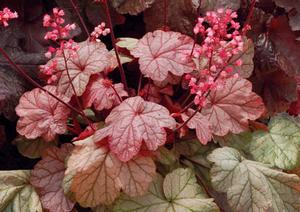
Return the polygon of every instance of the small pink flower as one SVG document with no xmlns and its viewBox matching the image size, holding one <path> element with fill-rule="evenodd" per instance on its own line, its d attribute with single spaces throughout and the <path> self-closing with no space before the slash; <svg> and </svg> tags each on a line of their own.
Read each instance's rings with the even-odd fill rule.
<svg viewBox="0 0 300 212">
<path fill-rule="evenodd" d="M 5 7 L 1 12 L 0 10 L 0 24 L 3 24 L 5 28 L 6 27 L 9 25 L 8 22 L 11 18 L 12 19 L 18 18 L 18 16 L 17 12 L 12 12 L 9 8 Z"/>
</svg>

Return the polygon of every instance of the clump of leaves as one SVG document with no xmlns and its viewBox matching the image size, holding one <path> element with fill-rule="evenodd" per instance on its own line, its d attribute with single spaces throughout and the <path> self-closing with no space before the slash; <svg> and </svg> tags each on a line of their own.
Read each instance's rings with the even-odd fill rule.
<svg viewBox="0 0 300 212">
<path fill-rule="evenodd" d="M 299 174 L 300 156 L 299 88 L 297 84 L 300 65 L 298 31 L 299 6 L 296 1 L 275 0 L 266 2 L 248 1 L 188 1 L 129 0 L 61 1 L 57 0 L 55 5 L 47 4 L 47 14 L 38 20 L 46 27 L 41 35 L 46 41 L 40 55 L 45 54 L 44 60 L 49 59 L 40 68 L 39 79 L 32 77 L 10 50 L 0 45 L 1 61 L 5 61 L 5 66 L 0 66 L 0 111 L 7 119 L 14 120 L 14 108 L 18 118 L 16 125 L 17 137 L 13 142 L 20 154 L 31 159 L 39 159 L 31 170 L 0 171 L 0 211 L 73 211 L 75 206 L 80 211 L 82 207 L 97 211 L 289 211 L 300 211 L 300 178 Z M 137 14 L 144 16 L 145 24 L 139 37 L 114 27 L 126 19 L 125 26 Z M 12 8 L 0 13 L 0 23 L 5 27 L 16 27 L 17 15 Z M 0 123 L 0 146 L 11 136 L 7 127 Z M 262 14 L 270 19 L 268 24 L 265 17 L 254 23 L 253 14 Z M 26 80 L 34 87 L 29 92 Z M 116 37 L 115 29 L 121 31 L 121 36 Z M 20 76 L 11 73 L 15 69 Z"/>
</svg>

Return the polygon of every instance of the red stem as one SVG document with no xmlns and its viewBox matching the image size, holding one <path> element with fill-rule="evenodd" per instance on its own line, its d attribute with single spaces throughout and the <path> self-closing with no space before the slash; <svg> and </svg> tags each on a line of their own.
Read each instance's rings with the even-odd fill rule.
<svg viewBox="0 0 300 212">
<path fill-rule="evenodd" d="M 139 79 L 138 89 L 137 94 L 139 97 L 140 93 L 142 81 L 142 78 L 143 76 L 141 72 Z"/>
<path fill-rule="evenodd" d="M 256 2 L 256 0 L 252 0 L 250 5 L 249 12 L 247 16 L 246 20 L 244 24 L 244 27 L 247 27 L 249 24 L 253 15 L 254 9 Z M 243 35 L 245 35 L 246 31 L 245 29 L 243 32 Z"/>
<path fill-rule="evenodd" d="M 164 31 L 166 31 L 168 27 L 168 0 L 164 0 Z"/>
<path fill-rule="evenodd" d="M 72 0 L 70 0 L 70 2 L 72 5 L 72 6 L 74 9 L 83 27 L 85 32 L 87 35 L 87 37 L 90 37 L 90 35 L 86 25 L 76 5 L 74 1 Z"/>
<path fill-rule="evenodd" d="M 120 56 L 119 58 L 119 53 L 116 45 L 116 41 L 113 29 L 113 27 L 110 12 L 109 6 L 107 2 L 107 0 L 104 0 L 103 3 L 105 7 L 105 10 L 108 22 L 108 28 L 110 29 L 110 33 L 113 47 L 115 49 L 115 53 L 117 60 L 120 73 L 121 77 L 121 80 L 124 85 L 124 88 L 127 92 L 128 90 L 128 88 L 126 78 L 125 72 L 121 63 Z"/>
<path fill-rule="evenodd" d="M 115 85 L 111 85 L 112 90 L 113 89 L 119 100 L 120 102 L 124 101 L 122 99 L 116 90 L 114 86 Z"/>
<path fill-rule="evenodd" d="M 69 108 L 73 111 L 82 116 L 83 116 L 82 112 L 77 109 L 68 103 L 67 103 L 60 99 L 52 93 L 45 89 L 36 81 L 32 78 L 20 67 L 15 63 L 11 59 L 7 54 L 1 47 L 0 49 L 0 53 L 2 54 L 12 67 L 14 67 L 17 72 L 29 82 L 34 86 L 39 88 L 54 98 L 58 101 L 60 102 Z"/>
<path fill-rule="evenodd" d="M 77 93 L 73 84 L 70 76 L 68 67 L 67 62 L 67 58 L 66 58 L 64 50 L 63 49 L 62 53 L 64 60 L 65 65 L 68 78 L 69 82 L 70 83 L 75 96 L 76 102 L 82 114 L 84 119 L 86 119 L 86 120 L 89 125 L 91 124 L 89 119 L 87 117 L 83 111 L 82 106 L 79 100 Z"/>
</svg>

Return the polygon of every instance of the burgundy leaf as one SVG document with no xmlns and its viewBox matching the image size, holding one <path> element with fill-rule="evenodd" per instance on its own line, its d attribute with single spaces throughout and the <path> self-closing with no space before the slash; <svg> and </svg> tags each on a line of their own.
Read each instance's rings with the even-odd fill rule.
<svg viewBox="0 0 300 212">
<path fill-rule="evenodd" d="M 119 13 L 124 14 L 136 15 L 141 12 L 150 7 L 155 1 L 156 0 L 111 0 L 112 4 L 116 9 Z"/>
<path fill-rule="evenodd" d="M 278 16 L 280 17 L 273 18 L 270 24 L 269 32 L 270 38 L 275 46 L 275 50 L 279 58 L 279 59 L 287 61 L 286 62 L 286 68 L 283 68 L 283 72 L 284 71 L 290 76 L 294 76 L 300 74 L 300 52 L 299 50 L 300 46 L 300 42 L 296 40 L 296 38 L 295 34 L 291 30 L 288 24 L 288 18 L 285 16 Z"/>
<path fill-rule="evenodd" d="M 159 81 L 164 81 L 167 77 L 169 72 L 177 76 L 182 76 L 183 74 L 192 72 L 195 66 L 190 55 L 194 43 L 193 39 L 189 37 L 176 32 L 166 32 L 159 30 L 152 32 L 148 33 L 141 39 L 139 41 L 135 49 L 131 50 L 131 54 L 137 58 L 139 58 L 139 62 L 141 71 L 146 77 L 150 77 L 152 80 Z"/>
</svg>

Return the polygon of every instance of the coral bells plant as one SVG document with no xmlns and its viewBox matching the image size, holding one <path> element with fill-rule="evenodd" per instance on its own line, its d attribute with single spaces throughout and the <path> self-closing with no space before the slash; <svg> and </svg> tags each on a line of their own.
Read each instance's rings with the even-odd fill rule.
<svg viewBox="0 0 300 212">
<path fill-rule="evenodd" d="M 75 1 L 70 1 L 39 5 L 48 13 L 38 18 L 41 29 L 42 47 L 38 53 L 43 62 L 35 65 L 39 73 L 36 77 L 9 48 L 0 46 L 1 59 L 18 73 L 22 79 L 32 86 L 31 90 L 27 87 L 20 91 L 14 107 L 17 116 L 15 138 L 10 145 L 15 145 L 21 155 L 36 160 L 18 170 L 0 171 L 0 211 L 37 211 L 66 212 L 75 210 L 106 211 L 293 211 L 300 211 L 300 152 L 300 127 L 298 115 L 297 84 L 299 70 L 295 70 L 297 53 L 295 47 L 300 47 L 296 31 L 300 29 L 289 11 L 277 10 L 272 13 L 255 1 L 225 1 L 219 2 L 173 1 Z M 0 111 L 8 120 L 7 111 L 2 108 L 14 104 L 11 83 L 17 77 L 12 70 L 8 75 L 3 71 L 5 89 L 0 88 Z M 10 21 L 16 21 L 16 29 L 25 16 L 18 18 L 18 14 L 5 7 L 0 13 L 0 22 L 5 31 Z M 274 5 L 298 12 L 298 5 L 276 0 Z M 10 131 L 0 123 L 0 136 L 11 138 Z M 286 25 L 283 36 L 278 28 L 286 23 L 292 26 Z M 286 49 L 275 41 L 289 42 Z M 262 20 L 255 20 L 259 13 Z M 267 32 L 260 31 L 263 25 Z M 264 16 L 269 16 L 270 24 Z"/>
</svg>

